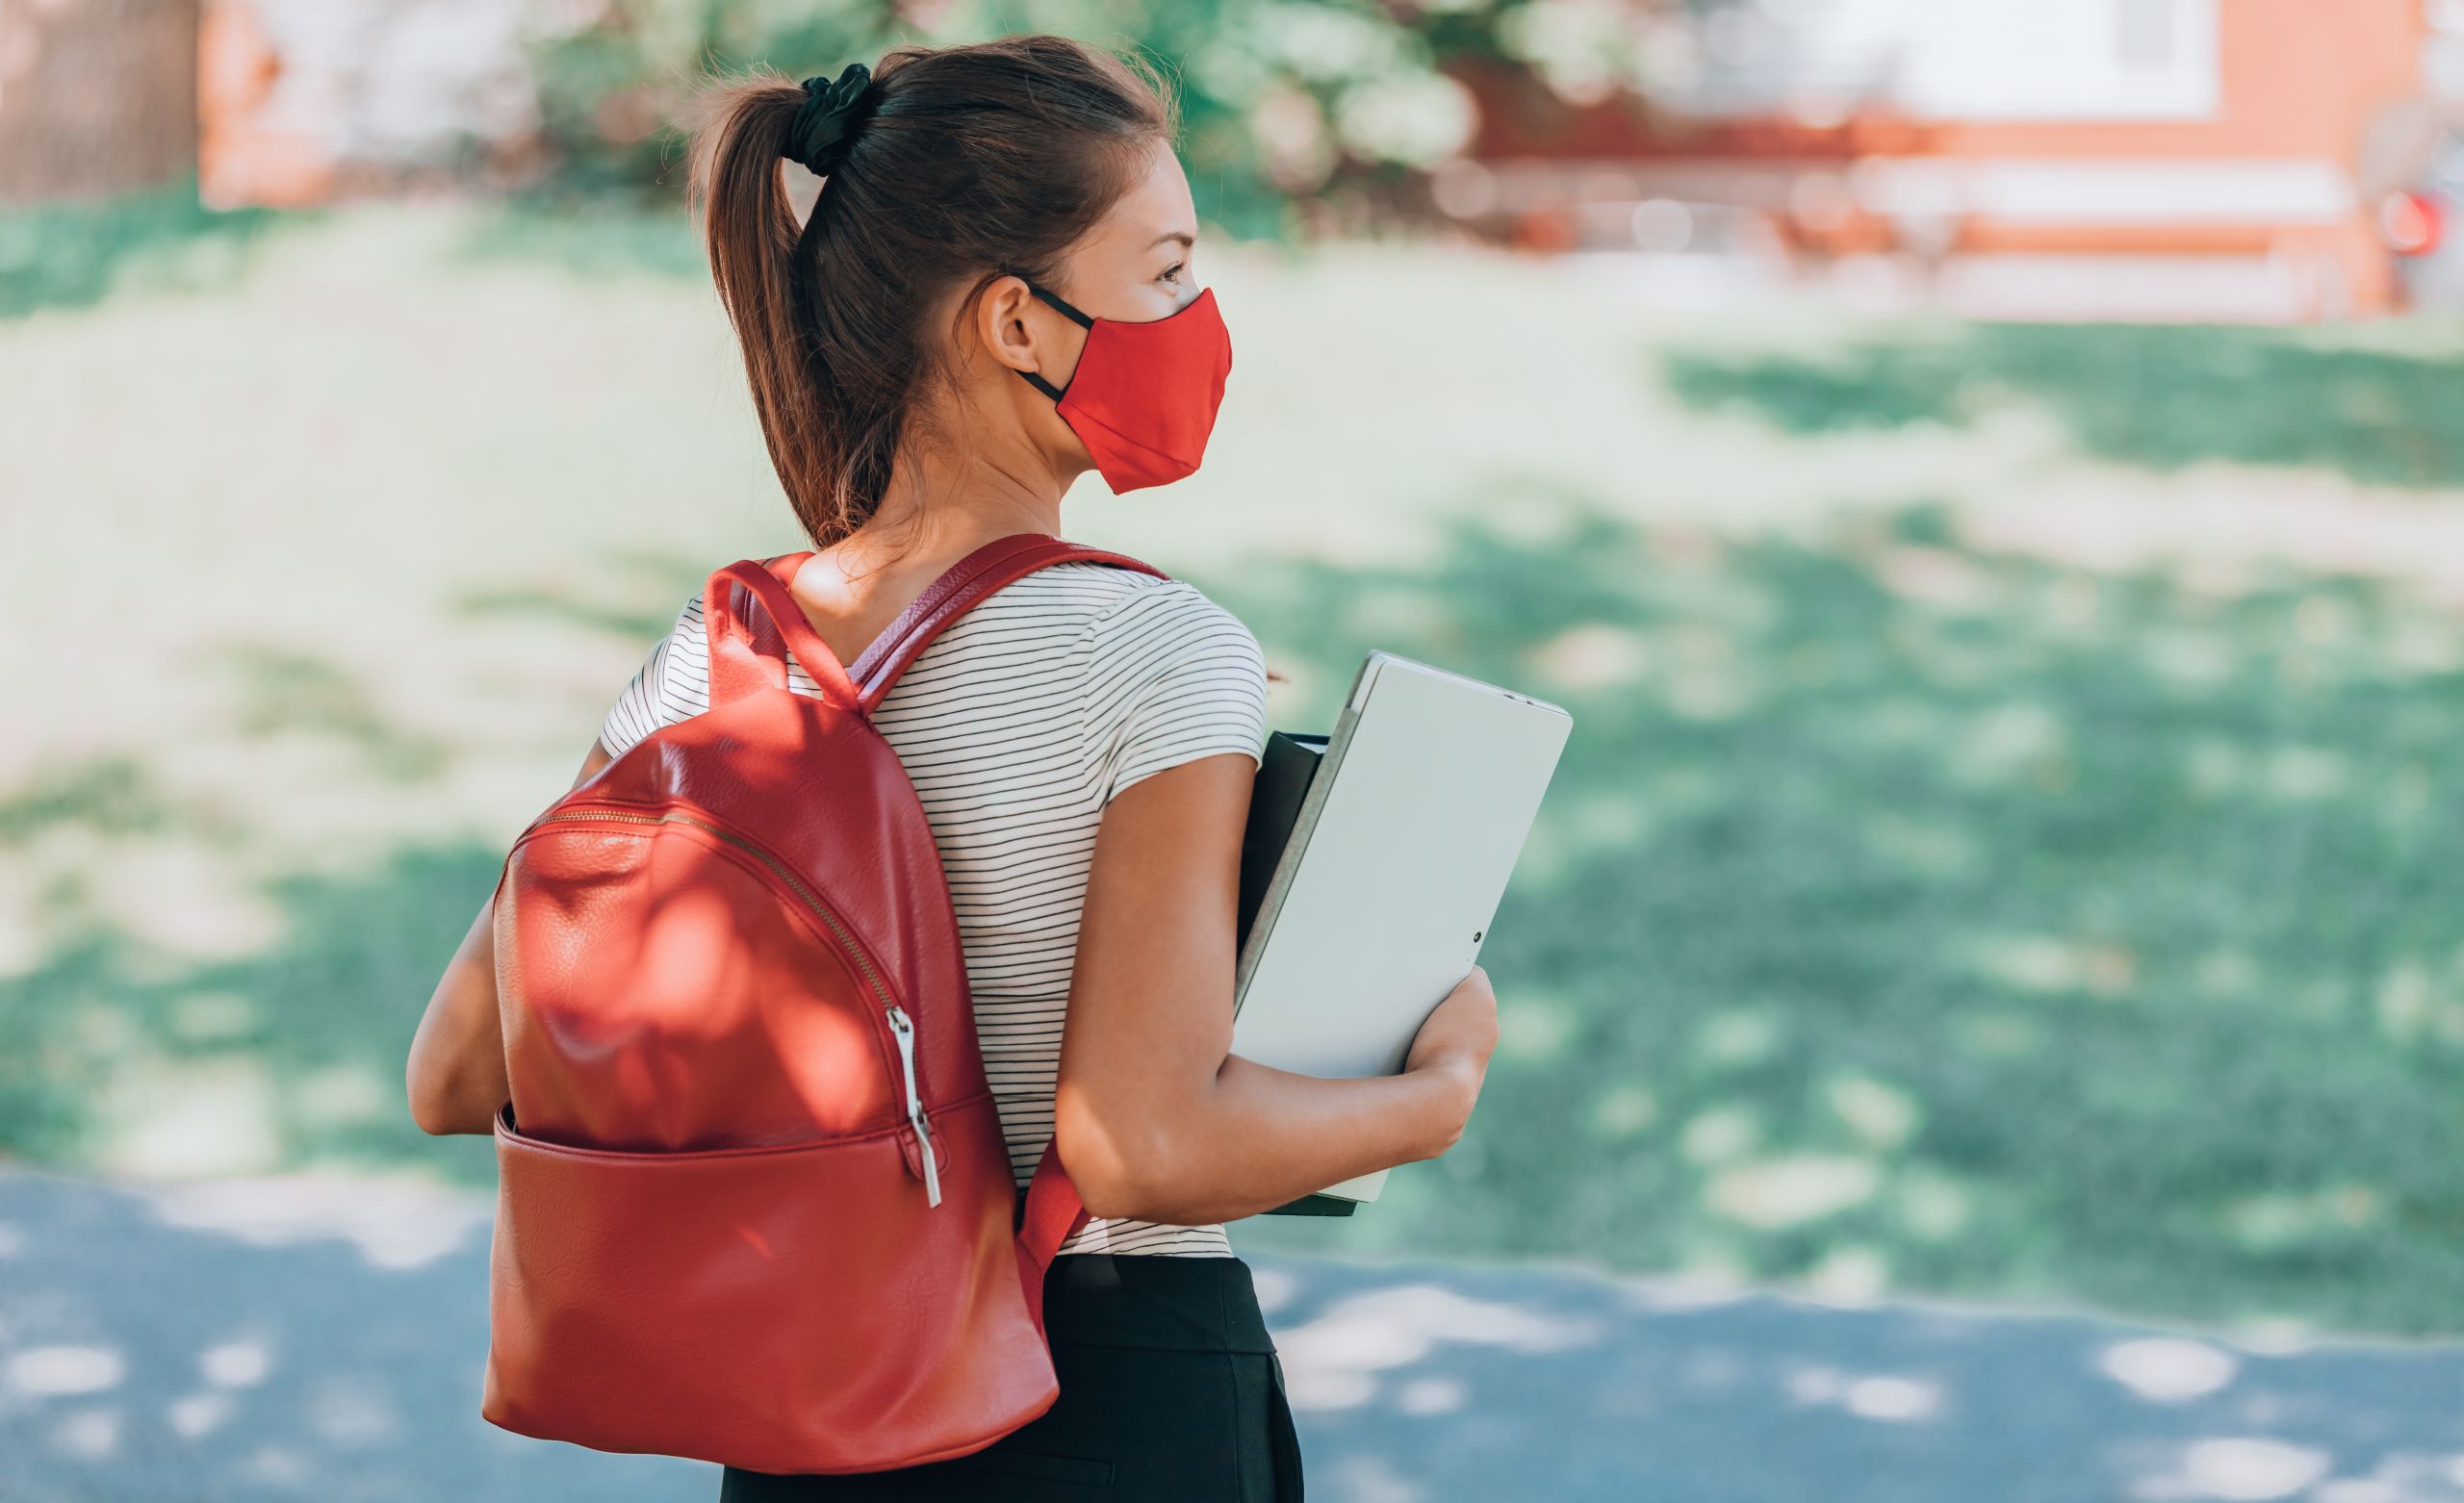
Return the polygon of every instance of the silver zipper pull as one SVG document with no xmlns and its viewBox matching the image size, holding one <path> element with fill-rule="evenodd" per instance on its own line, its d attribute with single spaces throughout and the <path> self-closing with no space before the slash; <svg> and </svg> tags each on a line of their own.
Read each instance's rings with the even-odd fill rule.
<svg viewBox="0 0 2464 1503">
<path fill-rule="evenodd" d="M 937 1207 L 941 1200 L 936 1155 L 929 1131 L 929 1123 L 920 1099 L 914 1061 L 914 1028 L 911 1017 L 893 1003 L 886 1008 L 898 1049 L 905 1089 L 907 1118 L 916 1135 L 929 1207 Z"/>
</svg>

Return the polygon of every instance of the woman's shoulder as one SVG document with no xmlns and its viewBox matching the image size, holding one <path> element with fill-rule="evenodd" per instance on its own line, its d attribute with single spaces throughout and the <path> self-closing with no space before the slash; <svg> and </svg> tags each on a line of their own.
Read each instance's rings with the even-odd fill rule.
<svg viewBox="0 0 2464 1503">
<path fill-rule="evenodd" d="M 1128 570 L 1105 569 L 1113 577 L 1098 587 L 1105 597 L 1089 624 L 1095 659 L 1148 658 L 1158 654 L 1181 659 L 1194 654 L 1251 659 L 1262 657 L 1255 638 L 1236 614 L 1187 580 L 1159 577 Z"/>
<path fill-rule="evenodd" d="M 978 612 L 1029 619 L 1072 628 L 1100 659 L 1125 646 L 1161 639 L 1223 638 L 1245 643 L 1252 653 L 1257 650 L 1253 636 L 1232 612 L 1188 581 L 1093 562 L 1082 561 L 1049 566 L 1017 580 L 977 607 Z"/>
<path fill-rule="evenodd" d="M 1065 601 L 1099 613 L 1116 608 L 1124 601 L 1160 592 L 1178 593 L 1192 590 L 1185 582 L 1091 560 L 1080 560 L 1046 566 L 1013 582 L 992 599 L 1032 599 L 1046 602 Z"/>
</svg>

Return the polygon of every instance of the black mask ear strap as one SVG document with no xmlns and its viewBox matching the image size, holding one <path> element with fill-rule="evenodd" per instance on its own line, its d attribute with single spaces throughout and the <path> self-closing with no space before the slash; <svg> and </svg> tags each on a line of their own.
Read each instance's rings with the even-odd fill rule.
<svg viewBox="0 0 2464 1503">
<path fill-rule="evenodd" d="M 1087 329 L 1091 330 L 1094 320 L 1054 293 L 1038 285 L 1019 271 L 1009 269 L 1004 274 L 1017 275 L 1029 288 L 1032 293 Z M 1049 398 L 1057 402 L 1063 398 L 1064 391 L 1052 385 L 1037 372 L 1021 370 L 1016 372 Z"/>
<path fill-rule="evenodd" d="M 1094 320 L 1054 293 L 1029 281 L 1027 284 L 1034 294 L 1084 327 L 1091 330 Z"/>
</svg>

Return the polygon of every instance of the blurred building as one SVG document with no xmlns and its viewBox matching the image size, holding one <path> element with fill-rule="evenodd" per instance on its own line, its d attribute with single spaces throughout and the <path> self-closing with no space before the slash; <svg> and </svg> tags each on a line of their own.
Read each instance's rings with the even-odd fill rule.
<svg viewBox="0 0 2464 1503">
<path fill-rule="evenodd" d="M 1436 208 L 1477 234 L 1537 250 L 1604 255 L 1657 296 L 1810 281 L 1890 305 L 1927 301 L 1984 315 L 2295 319 L 2464 300 L 2464 246 L 2444 225 L 2464 217 L 2464 0 L 1571 0 L 1513 14 L 1587 17 L 1607 49 L 1630 55 L 1590 103 L 1571 104 L 1548 70 L 1500 62 L 1447 64 L 1469 90 L 1479 123 L 1465 154 L 1439 166 L 1430 185 Z M 538 41 L 628 24 L 609 0 L 0 0 L 0 203 L 122 192 L 194 174 L 209 204 L 297 206 L 433 182 L 500 187 L 549 166 L 535 58 Z M 608 140 L 641 140 L 657 124 L 634 89 L 600 99 L 592 127 Z M 1310 122 L 1318 106 L 1285 89 Z"/>
<path fill-rule="evenodd" d="M 196 166 L 202 195 L 214 205 L 301 206 L 354 192 L 394 190 L 426 181 L 503 183 L 519 180 L 541 166 L 536 92 L 525 48 L 525 26 L 538 7 L 500 0 L 203 0 L 197 62 L 200 130 Z"/>
<path fill-rule="evenodd" d="M 1781 264 L 1794 276 L 1834 275 L 1888 296 L 1941 301 L 1967 313 L 2290 319 L 2388 309 L 2402 293 L 2379 217 L 2384 195 L 2420 166 L 2455 86 L 2464 0 L 1743 0 L 1711 13 L 1670 61 L 1647 109 L 1621 99 L 1572 109 L 1505 70 L 1469 70 L 1482 123 L 1469 157 L 1433 185 L 1442 210 L 1523 245 L 1656 257 L 1674 275 L 1687 255 Z"/>
</svg>

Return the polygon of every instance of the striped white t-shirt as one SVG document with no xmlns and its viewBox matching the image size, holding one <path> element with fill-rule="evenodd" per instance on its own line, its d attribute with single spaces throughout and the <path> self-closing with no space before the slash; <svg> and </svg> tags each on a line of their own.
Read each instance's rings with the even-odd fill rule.
<svg viewBox="0 0 2464 1503">
<path fill-rule="evenodd" d="M 1189 584 L 1082 561 L 1049 567 L 1015 581 L 975 606 L 931 644 L 893 686 L 872 717 L 916 787 L 950 886 L 985 1061 L 1015 1179 L 1024 1185 L 1051 1134 L 1059 1050 L 1084 896 L 1099 821 L 1111 797 L 1150 775 L 1209 755 L 1237 752 L 1258 759 L 1265 742 L 1265 664 L 1257 642 L 1242 622 Z M 707 648 L 698 592 L 606 715 L 600 741 L 617 756 L 657 728 L 707 711 Z M 1092 1219 L 1063 1252 L 1230 1256 L 1223 1228 Z M 798 693 L 819 693 L 792 662 L 787 684 Z"/>
</svg>

